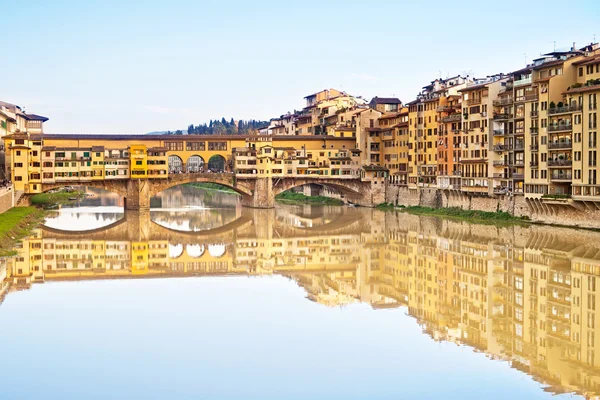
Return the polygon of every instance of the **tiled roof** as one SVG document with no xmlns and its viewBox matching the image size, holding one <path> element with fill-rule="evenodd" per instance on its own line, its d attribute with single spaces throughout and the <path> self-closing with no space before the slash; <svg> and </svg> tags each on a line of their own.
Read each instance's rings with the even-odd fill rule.
<svg viewBox="0 0 600 400">
<path fill-rule="evenodd" d="M 402 104 L 400 100 L 397 98 L 384 98 L 374 97 L 371 101 L 371 103 L 378 104 Z"/>
</svg>

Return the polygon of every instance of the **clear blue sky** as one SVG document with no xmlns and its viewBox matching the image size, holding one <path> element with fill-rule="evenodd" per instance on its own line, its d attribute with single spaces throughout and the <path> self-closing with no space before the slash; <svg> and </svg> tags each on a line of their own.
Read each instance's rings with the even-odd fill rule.
<svg viewBox="0 0 600 400">
<path fill-rule="evenodd" d="M 471 72 L 477 76 L 515 70 L 542 52 L 552 51 L 554 40 L 558 49 L 590 43 L 596 33 L 600 39 L 600 3 L 596 0 L 535 2 L 506 0 L 502 2 L 464 1 L 312 1 L 205 1 L 182 0 L 130 2 L 122 0 L 86 1 L 37 0 L 11 3 L 2 8 L 3 51 L 1 100 L 25 106 L 26 111 L 48 116 L 47 131 L 55 133 L 90 132 L 143 132 L 182 128 L 214 118 L 267 119 L 303 106 L 303 96 L 327 87 L 340 88 L 352 94 L 366 97 L 395 95 L 406 101 L 413 99 L 421 87 L 437 77 Z"/>
</svg>

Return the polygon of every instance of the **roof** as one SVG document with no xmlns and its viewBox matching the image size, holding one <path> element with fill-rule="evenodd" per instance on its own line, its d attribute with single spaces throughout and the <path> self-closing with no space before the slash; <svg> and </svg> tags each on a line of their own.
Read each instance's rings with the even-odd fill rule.
<svg viewBox="0 0 600 400">
<path fill-rule="evenodd" d="M 402 104 L 402 102 L 397 98 L 380 98 L 376 96 L 371 101 L 371 103 L 376 104 Z"/>
<path fill-rule="evenodd" d="M 40 121 L 45 122 L 49 120 L 49 118 L 34 114 L 27 114 L 23 112 L 18 114 L 19 115 L 26 119 L 30 121 Z"/>
<path fill-rule="evenodd" d="M 395 112 L 397 113 L 391 113 L 382 115 L 379 119 L 388 119 L 395 118 L 401 115 L 403 113 L 399 112 Z"/>
<path fill-rule="evenodd" d="M 465 88 L 458 90 L 458 92 L 466 92 L 470 91 L 477 90 L 487 87 L 490 84 L 495 82 L 485 82 L 485 83 L 469 86 Z"/>
<path fill-rule="evenodd" d="M 591 64 L 595 63 L 600 62 L 600 54 L 590 57 L 586 57 L 581 60 L 573 62 L 573 65 L 584 65 Z"/>
<path fill-rule="evenodd" d="M 104 146 L 92 146 L 92 151 L 96 152 L 99 151 L 104 151 Z"/>
<path fill-rule="evenodd" d="M 57 148 L 54 146 L 43 146 L 42 149 L 42 151 L 53 151 Z"/>
<path fill-rule="evenodd" d="M 592 91 L 600 91 L 600 84 L 596 84 L 598 85 L 584 86 L 577 88 L 572 88 L 562 93 L 565 94 L 580 93 Z"/>
<path fill-rule="evenodd" d="M 564 60 L 554 60 L 556 61 L 552 61 L 540 64 L 541 65 L 535 66 L 533 68 L 534 70 L 538 70 L 553 66 L 560 65 L 564 64 Z"/>
</svg>

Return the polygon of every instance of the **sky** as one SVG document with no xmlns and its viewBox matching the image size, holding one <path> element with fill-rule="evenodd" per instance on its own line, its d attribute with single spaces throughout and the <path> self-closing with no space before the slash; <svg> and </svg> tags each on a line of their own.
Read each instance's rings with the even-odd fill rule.
<svg viewBox="0 0 600 400">
<path fill-rule="evenodd" d="M 3 46 L 1 100 L 20 105 L 28 112 L 50 117 L 44 128 L 47 133 L 137 133 L 181 129 L 217 118 L 266 120 L 304 106 L 303 96 L 331 87 L 369 99 L 374 96 L 395 96 L 406 102 L 414 99 L 422 87 L 438 77 L 469 74 L 479 77 L 518 69 L 542 53 L 571 46 L 574 41 L 579 48 L 600 37 L 600 2 L 593 0 L 570 2 L 547 0 L 541 6 L 539 1 L 404 1 L 276 1 L 192 0 L 146 1 L 108 0 L 98 1 L 35 0 L 24 2 L 13 2 L 2 8 Z"/>
</svg>

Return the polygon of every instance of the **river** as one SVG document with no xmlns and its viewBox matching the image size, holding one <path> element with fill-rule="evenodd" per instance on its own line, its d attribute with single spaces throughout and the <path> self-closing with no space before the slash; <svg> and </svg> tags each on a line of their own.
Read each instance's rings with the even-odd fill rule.
<svg viewBox="0 0 600 400">
<path fill-rule="evenodd" d="M 600 309 L 600 233 L 556 227 L 483 225 L 362 208 L 301 206 L 279 206 L 270 210 L 243 209 L 233 194 L 184 186 L 170 189 L 153 199 L 150 212 L 124 212 L 120 198 L 91 189 L 87 198 L 56 211 L 17 248 L 18 256 L 0 263 L 0 324 L 3 341 L 0 369 L 2 398 L 116 399 L 149 398 L 188 399 L 392 399 L 439 398 L 534 399 L 600 396 L 600 358 L 595 357 L 596 330 L 595 311 Z"/>
</svg>

